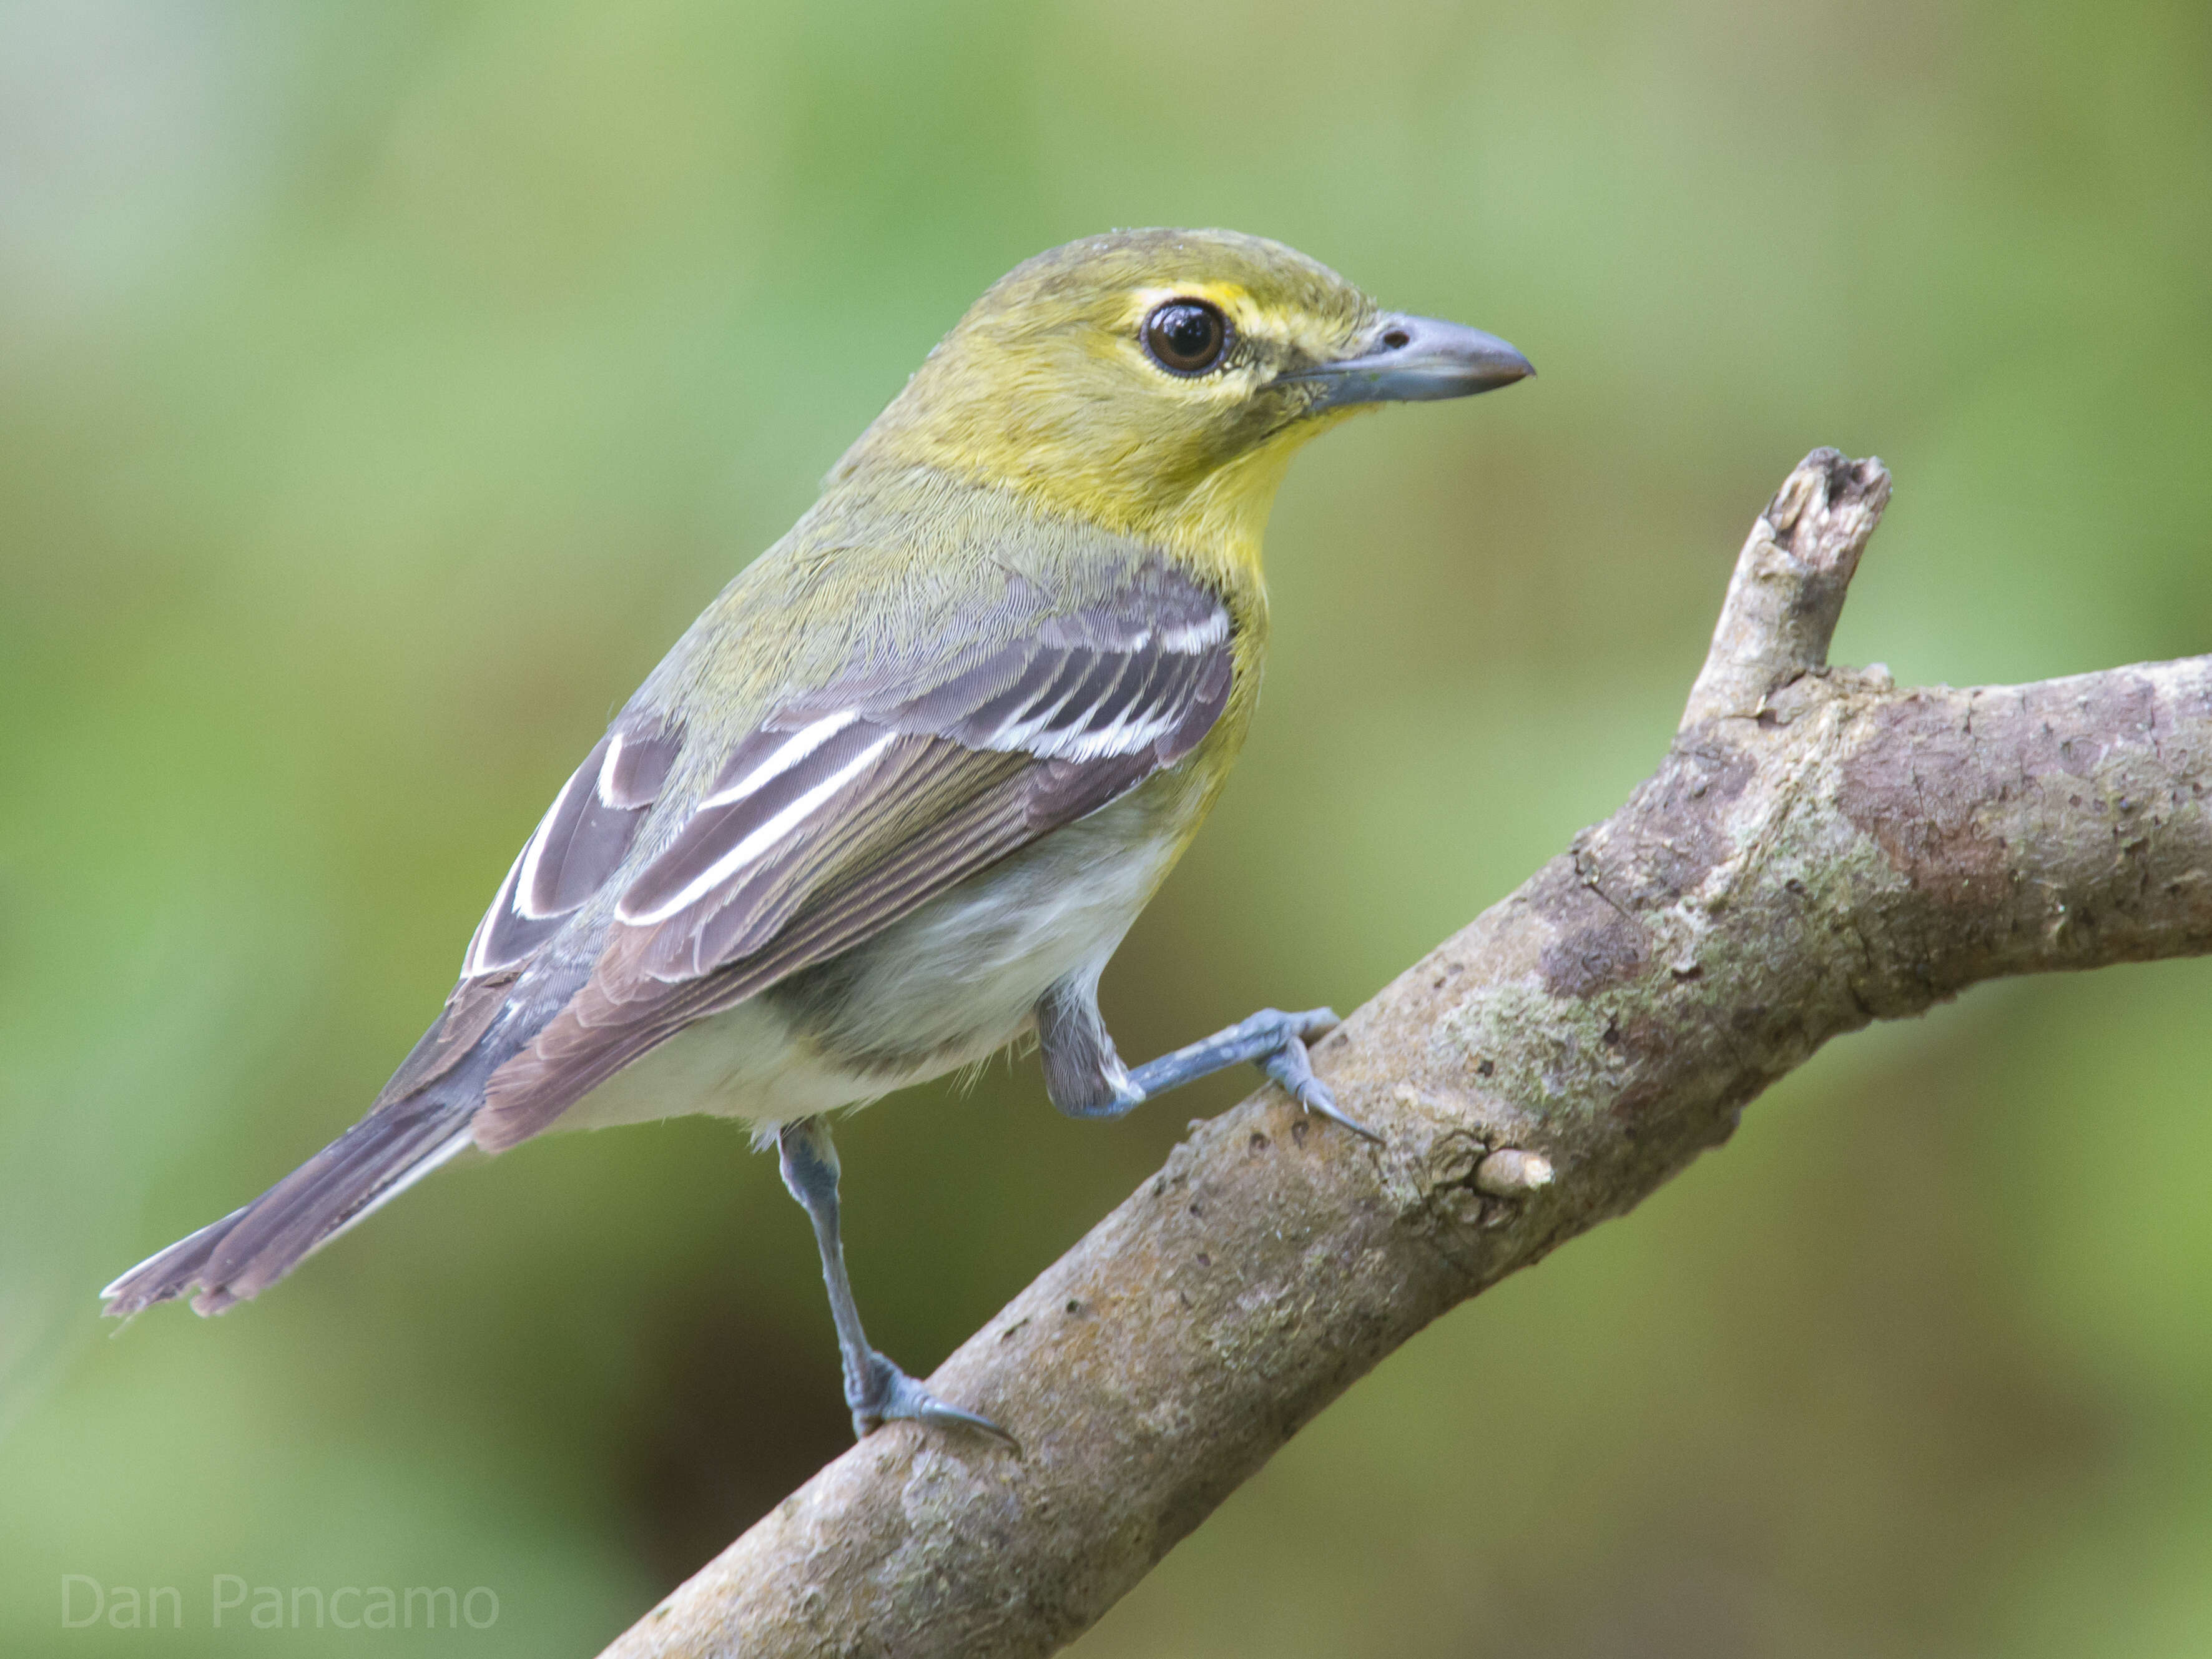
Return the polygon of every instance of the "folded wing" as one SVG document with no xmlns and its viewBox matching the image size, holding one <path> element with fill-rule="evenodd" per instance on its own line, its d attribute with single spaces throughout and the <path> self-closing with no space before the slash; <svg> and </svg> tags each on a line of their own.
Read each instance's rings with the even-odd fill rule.
<svg viewBox="0 0 2212 1659">
<path fill-rule="evenodd" d="M 535 1133 L 606 1078 L 693 1020 L 735 1005 L 806 967 L 851 947 L 1029 842 L 1103 805 L 1194 748 L 1226 706 L 1231 676 L 1231 619 L 1215 595 L 1163 566 L 1146 565 L 1112 597 L 1071 612 L 1046 615 L 985 647 L 939 653 L 927 665 L 859 673 L 779 707 L 735 745 L 676 830 L 641 867 L 624 871 L 606 939 L 587 978 L 526 1045 L 490 1074 L 475 1128 L 476 1143 L 494 1151 Z M 587 852 L 526 852 L 477 937 L 490 972 L 539 924 L 524 905 L 544 910 L 575 890 L 542 873 L 589 867 L 615 832 L 598 828 Z M 538 835 L 553 838 L 568 821 L 558 801 Z"/>
</svg>

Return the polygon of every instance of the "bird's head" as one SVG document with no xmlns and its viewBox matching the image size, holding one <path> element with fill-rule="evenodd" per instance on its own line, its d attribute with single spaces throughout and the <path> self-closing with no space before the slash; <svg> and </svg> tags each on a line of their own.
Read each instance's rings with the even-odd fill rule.
<svg viewBox="0 0 2212 1659">
<path fill-rule="evenodd" d="M 1151 229 L 1084 239 L 1020 264 L 981 298 L 830 475 L 834 482 L 880 468 L 927 468 L 1018 491 L 1045 507 L 1120 532 L 1176 542 L 1255 544 L 1285 465 L 1304 441 L 1352 413 L 1384 403 L 1461 397 L 1506 385 L 1534 372 L 1512 346 L 1470 327 L 1384 311 L 1336 273 L 1280 243 L 1229 232 Z"/>
</svg>

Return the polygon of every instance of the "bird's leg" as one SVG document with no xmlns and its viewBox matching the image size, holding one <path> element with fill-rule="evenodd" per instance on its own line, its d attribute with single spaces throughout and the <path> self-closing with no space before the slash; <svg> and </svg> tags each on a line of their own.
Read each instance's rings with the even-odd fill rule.
<svg viewBox="0 0 2212 1659">
<path fill-rule="evenodd" d="M 1012 1437 L 988 1419 L 941 1401 L 867 1343 L 853 1296 L 843 1258 L 839 1216 L 839 1164 L 826 1121 L 812 1117 L 782 1125 L 777 1133 L 781 1171 L 787 1188 L 807 1211 L 815 1231 L 842 1362 L 844 1391 L 857 1437 L 864 1437 L 887 1420 L 910 1419 L 940 1427 L 958 1425 L 986 1433 L 1013 1445 Z"/>
<path fill-rule="evenodd" d="M 1332 1010 L 1320 1009 L 1296 1014 L 1265 1009 L 1209 1037 L 1130 1070 L 1121 1060 L 1096 1006 L 1096 977 L 1066 979 L 1054 986 L 1037 1006 L 1036 1019 L 1048 1094 L 1058 1109 L 1073 1117 L 1115 1118 L 1152 1097 L 1240 1063 L 1252 1061 L 1308 1109 L 1377 1143 L 1382 1137 L 1340 1110 L 1329 1089 L 1314 1075 L 1305 1044 L 1340 1023 Z"/>
</svg>

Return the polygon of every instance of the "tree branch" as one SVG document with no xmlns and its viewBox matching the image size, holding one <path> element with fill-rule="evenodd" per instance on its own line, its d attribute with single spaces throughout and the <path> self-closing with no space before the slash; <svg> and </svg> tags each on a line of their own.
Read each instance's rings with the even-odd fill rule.
<svg viewBox="0 0 2212 1659">
<path fill-rule="evenodd" d="M 1825 656 L 1848 583 L 1890 493 L 1882 466 L 1819 450 L 1794 471 L 1753 529 L 1674 746 L 1622 809 L 1382 992 L 1320 1046 L 1316 1062 L 1348 1111 L 1384 1133 L 1376 1148 L 1310 1119 L 1271 1088 L 1195 1131 L 1158 1174 L 950 1358 L 930 1386 L 1008 1426 L 1025 1449 L 893 1425 L 827 1467 L 607 1650 L 609 1655 L 1044 1655 L 1083 1632 L 1307 1420 L 1430 1320 L 1642 1198 L 1733 1130 L 1742 1106 L 1835 1035 L 1922 1012 L 1977 980 L 2212 951 L 2212 657 L 2010 688 L 1895 690 L 1885 672 L 1827 669 Z"/>
</svg>

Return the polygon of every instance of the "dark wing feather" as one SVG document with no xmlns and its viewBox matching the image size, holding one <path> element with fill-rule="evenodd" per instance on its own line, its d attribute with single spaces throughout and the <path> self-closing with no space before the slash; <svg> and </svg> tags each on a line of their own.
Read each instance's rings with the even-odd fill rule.
<svg viewBox="0 0 2212 1659">
<path fill-rule="evenodd" d="M 463 982 L 518 969 L 611 877 L 628 854 L 647 811 L 657 799 L 682 744 L 681 729 L 642 714 L 624 714 L 572 775 L 515 860 L 470 945 L 464 964 Z"/>
</svg>

